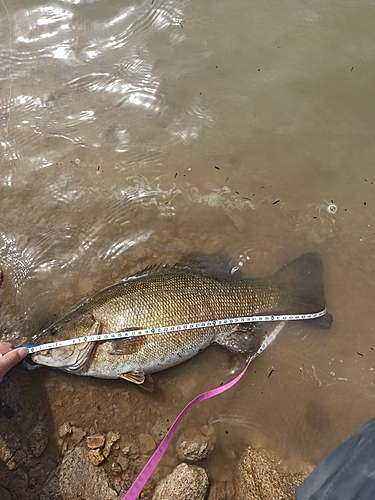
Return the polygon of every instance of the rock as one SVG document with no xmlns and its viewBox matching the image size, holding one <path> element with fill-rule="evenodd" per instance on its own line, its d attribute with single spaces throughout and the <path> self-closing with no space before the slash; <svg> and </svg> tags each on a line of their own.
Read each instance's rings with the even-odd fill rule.
<svg viewBox="0 0 375 500">
<path fill-rule="evenodd" d="M 207 472 L 203 468 L 183 463 L 175 468 L 171 473 L 159 482 L 155 489 L 152 500 L 204 500 L 209 484 Z"/>
<path fill-rule="evenodd" d="M 114 475 L 117 475 L 121 474 L 122 470 L 122 469 L 121 465 L 117 462 L 113 462 L 111 465 L 111 470 Z"/>
<path fill-rule="evenodd" d="M 65 455 L 69 450 L 69 446 L 67 442 L 63 442 L 61 447 L 61 451 L 62 455 Z"/>
<path fill-rule="evenodd" d="M 136 460 L 140 456 L 139 449 L 134 443 L 130 443 L 130 445 L 123 448 L 123 452 L 128 458 L 132 460 Z"/>
<path fill-rule="evenodd" d="M 21 442 L 19 438 L 14 434 L 10 432 L 5 432 L 0 435 L 0 458 L 4 463 L 8 462 L 16 451 L 21 448 Z"/>
<path fill-rule="evenodd" d="M 95 435 L 91 435 L 86 438 L 86 443 L 88 447 L 88 448 L 93 449 L 99 448 L 103 448 L 103 447 L 105 443 L 105 435 L 96 434 Z"/>
<path fill-rule="evenodd" d="M 121 436 L 119 432 L 117 432 L 109 431 L 106 436 L 106 441 L 105 446 L 103 450 L 103 454 L 106 459 L 109 455 L 112 447 L 115 442 L 119 440 Z"/>
<path fill-rule="evenodd" d="M 8 461 L 7 466 L 9 470 L 16 470 L 18 467 L 27 463 L 27 457 L 26 452 L 22 449 L 18 449 Z"/>
<path fill-rule="evenodd" d="M 202 435 L 209 438 L 210 437 L 214 435 L 215 435 L 215 430 L 213 426 L 211 425 L 206 425 L 202 426 L 200 430 L 201 430 Z"/>
<path fill-rule="evenodd" d="M 158 443 L 159 442 L 163 439 L 170 428 L 170 424 L 169 419 L 164 419 L 159 417 L 150 431 L 151 434 L 155 439 Z"/>
<path fill-rule="evenodd" d="M 96 498 L 102 500 L 118 500 L 118 495 L 111 487 L 108 478 L 102 469 L 95 467 L 87 461 L 84 449 L 77 447 L 63 459 L 59 466 L 51 473 L 39 497 L 39 500 L 62 500 L 91 500 Z"/>
<path fill-rule="evenodd" d="M 65 421 L 60 427 L 59 426 L 58 433 L 61 438 L 71 434 L 72 430 L 71 425 L 69 421 Z"/>
<path fill-rule="evenodd" d="M 88 453 L 88 458 L 91 463 L 95 466 L 99 466 L 104 460 L 105 459 L 100 449 L 91 449 Z"/>
<path fill-rule="evenodd" d="M 179 381 L 179 390 L 183 397 L 186 398 L 191 398 L 193 394 L 197 391 L 199 382 L 197 378 L 191 377 L 186 377 Z"/>
<path fill-rule="evenodd" d="M 117 459 L 117 463 L 122 467 L 120 468 L 124 471 L 127 470 L 127 469 L 129 465 L 129 459 L 122 455 L 119 455 Z"/>
<path fill-rule="evenodd" d="M 237 498 L 244 500 L 281 500 L 295 500 L 295 490 L 307 476 L 307 474 L 299 473 L 290 473 L 279 470 L 278 463 L 270 458 L 264 451 L 247 448 L 241 460 L 236 476 L 236 482 Z"/>
<path fill-rule="evenodd" d="M 116 491 L 119 496 L 118 495 L 118 500 L 123 499 L 123 495 L 120 495 L 121 492 L 126 490 L 126 487 L 124 487 L 124 482 L 121 476 L 114 477 L 116 478 L 111 479 L 111 484 L 112 488 Z M 147 499 L 143 496 L 143 492 L 142 494 L 142 498 L 145 500 Z"/>
<path fill-rule="evenodd" d="M 142 454 L 146 454 L 155 449 L 156 448 L 156 444 L 154 438 L 149 434 L 140 434 L 139 437 L 140 453 Z"/>
<path fill-rule="evenodd" d="M 42 424 L 38 424 L 34 429 L 31 434 L 29 438 L 29 446 L 33 455 L 37 457 L 41 456 L 46 447 L 48 443 L 48 432 L 46 427 Z"/>
<path fill-rule="evenodd" d="M 215 435 L 211 434 L 207 436 L 196 430 L 190 430 L 180 436 L 177 442 L 176 446 L 178 455 L 181 459 L 185 459 L 190 461 L 201 462 L 206 460 L 211 452 L 214 446 L 215 439 Z"/>
<path fill-rule="evenodd" d="M 81 442 L 84 437 L 85 437 L 87 433 L 82 428 L 73 425 L 72 428 L 72 433 L 71 442 L 75 445 Z"/>
</svg>

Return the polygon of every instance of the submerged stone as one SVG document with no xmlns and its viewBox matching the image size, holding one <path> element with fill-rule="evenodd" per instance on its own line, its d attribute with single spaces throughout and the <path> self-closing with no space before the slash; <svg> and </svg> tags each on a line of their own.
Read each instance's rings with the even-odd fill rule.
<svg viewBox="0 0 375 500">
<path fill-rule="evenodd" d="M 198 462 L 206 461 L 214 446 L 215 440 L 215 434 L 208 432 L 208 435 L 204 435 L 202 432 L 195 430 L 190 430 L 181 435 L 177 442 L 177 448 L 178 456 L 182 459 Z"/>
<path fill-rule="evenodd" d="M 203 468 L 183 463 L 181 463 L 167 476 L 160 481 L 156 487 L 153 495 L 152 500 L 204 500 L 206 495 L 209 484 L 207 472 Z"/>
<path fill-rule="evenodd" d="M 264 450 L 258 450 L 248 447 L 243 455 L 237 473 L 236 482 L 237 498 L 241 498 L 241 500 L 295 500 L 295 489 L 303 482 L 307 475 L 303 473 L 293 473 L 280 470 L 278 463 L 267 455 Z"/>
<path fill-rule="evenodd" d="M 140 434 L 139 437 L 140 453 L 142 454 L 146 454 L 155 449 L 156 448 L 156 444 L 154 438 L 149 434 Z"/>
<path fill-rule="evenodd" d="M 66 456 L 59 465 L 50 475 L 40 495 L 40 500 L 77 500 L 90 500 L 94 499 L 107 500 L 117 500 L 119 495 L 111 488 L 109 479 L 101 468 L 95 467 L 87 461 L 85 452 L 82 448 L 78 447 Z"/>
</svg>

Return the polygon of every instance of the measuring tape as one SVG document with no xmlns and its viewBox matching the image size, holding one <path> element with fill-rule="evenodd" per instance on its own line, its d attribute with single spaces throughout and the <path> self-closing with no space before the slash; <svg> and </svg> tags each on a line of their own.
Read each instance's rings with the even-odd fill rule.
<svg viewBox="0 0 375 500">
<path fill-rule="evenodd" d="M 153 328 L 123 331 L 105 334 L 87 336 L 49 343 L 36 346 L 26 346 L 31 354 L 45 350 L 57 348 L 81 343 L 103 341 L 142 336 L 146 335 L 155 334 L 175 332 L 200 328 L 205 328 L 217 326 L 224 326 L 234 324 L 262 322 L 279 321 L 286 321 L 307 320 L 321 317 L 326 313 L 326 309 L 316 313 L 289 315 L 277 315 L 255 316 L 238 317 L 208 321 L 168 326 Z"/>
</svg>

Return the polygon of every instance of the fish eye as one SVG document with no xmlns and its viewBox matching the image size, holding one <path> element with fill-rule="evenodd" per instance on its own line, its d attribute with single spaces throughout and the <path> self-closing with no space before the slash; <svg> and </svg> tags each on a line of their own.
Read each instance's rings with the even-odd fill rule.
<svg viewBox="0 0 375 500">
<path fill-rule="evenodd" d="M 58 334 L 60 330 L 60 329 L 61 328 L 56 326 L 52 328 L 50 332 L 51 336 L 52 334 L 53 336 Z"/>
</svg>

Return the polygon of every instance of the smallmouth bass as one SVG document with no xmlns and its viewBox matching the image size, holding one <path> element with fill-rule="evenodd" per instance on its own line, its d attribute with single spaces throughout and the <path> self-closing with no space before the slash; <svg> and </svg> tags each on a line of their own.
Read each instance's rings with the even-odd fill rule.
<svg viewBox="0 0 375 500">
<path fill-rule="evenodd" d="M 307 314 L 325 310 L 325 301 L 323 285 L 323 265 L 319 253 L 307 253 L 288 264 L 268 278 L 243 278 L 231 275 L 212 263 L 209 256 L 197 258 L 193 263 L 187 259 L 183 259 L 173 266 L 168 265 L 149 268 L 121 282 L 106 288 L 69 311 L 59 320 L 34 338 L 34 343 L 38 344 L 93 335 L 190 323 L 245 316 L 279 314 Z M 252 324 L 233 324 L 97 342 L 90 342 L 41 351 L 32 355 L 32 359 L 35 363 L 56 368 L 79 375 L 111 379 L 121 378 L 148 388 L 146 375 L 172 367 L 192 357 L 213 343 L 219 344 L 234 352 L 255 352 L 264 338 Z M 327 313 L 316 326 L 330 327 L 331 318 Z"/>
</svg>

